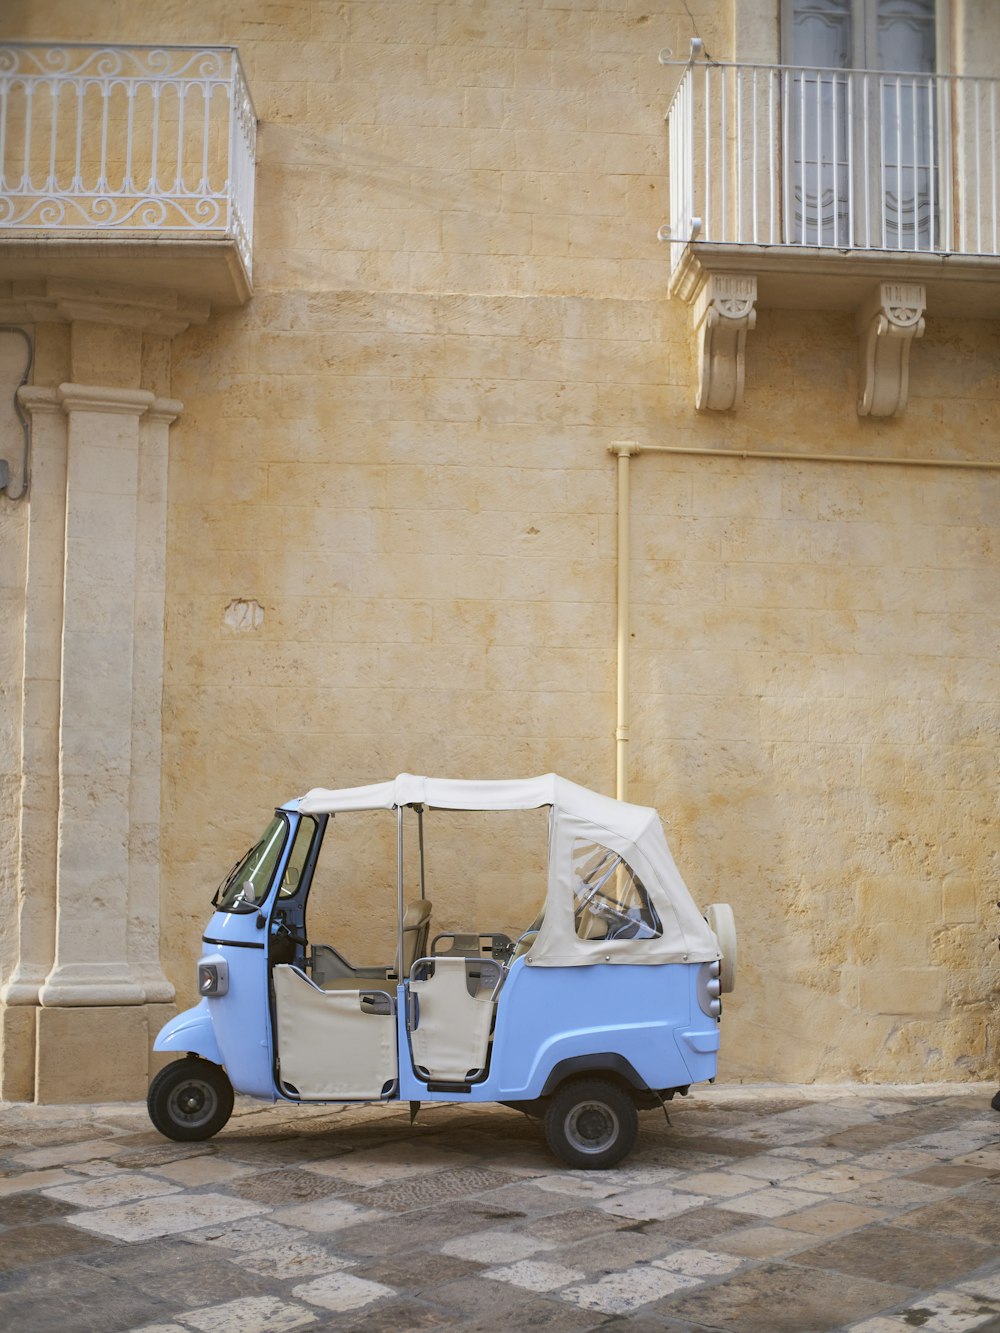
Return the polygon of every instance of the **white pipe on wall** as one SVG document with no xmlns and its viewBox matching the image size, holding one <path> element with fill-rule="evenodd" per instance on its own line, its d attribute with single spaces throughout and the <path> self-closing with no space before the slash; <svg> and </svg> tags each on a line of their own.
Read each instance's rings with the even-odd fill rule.
<svg viewBox="0 0 1000 1333">
<path fill-rule="evenodd" d="M 629 461 L 631 456 L 640 452 L 639 443 L 632 441 L 623 441 L 612 445 L 610 451 L 618 457 L 617 576 L 617 646 L 616 795 L 618 800 L 627 800 L 628 784 L 629 669 L 630 615 L 629 589 L 630 585 L 630 561 L 629 557 L 630 521 Z"/>
<path fill-rule="evenodd" d="M 652 453 L 710 457 L 719 459 L 766 460 L 801 463 L 866 464 L 871 465 L 979 470 L 1000 470 L 1000 461 L 987 461 L 941 458 L 919 458 L 831 454 L 827 453 L 795 453 L 784 451 L 723 450 L 697 447 L 634 444 L 632 454 Z M 621 446 L 616 444 L 610 446 L 609 452 L 616 453 Z"/>
</svg>

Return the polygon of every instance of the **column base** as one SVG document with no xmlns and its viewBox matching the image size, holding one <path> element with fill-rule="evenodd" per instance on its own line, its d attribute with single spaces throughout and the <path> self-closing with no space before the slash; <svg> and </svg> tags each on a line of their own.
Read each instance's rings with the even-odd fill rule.
<svg viewBox="0 0 1000 1333">
<path fill-rule="evenodd" d="M 141 1005 L 146 998 L 142 987 L 134 978 L 126 962 L 65 962 L 55 965 L 39 992 L 37 1001 L 45 1007 L 93 1006 L 103 1008 L 122 1006 Z"/>
<path fill-rule="evenodd" d="M 172 1004 L 114 1006 L 37 1007 L 33 1011 L 35 1022 L 33 1097 L 28 1099 L 49 1104 L 114 1102 L 145 1099 L 150 1076 L 172 1057 L 152 1053 L 152 1044 L 161 1027 L 178 1012 Z"/>
<path fill-rule="evenodd" d="M 2 1004 L 0 1008 L 0 1101 L 33 1101 L 35 1081 L 35 1025 L 36 1005 Z"/>
</svg>

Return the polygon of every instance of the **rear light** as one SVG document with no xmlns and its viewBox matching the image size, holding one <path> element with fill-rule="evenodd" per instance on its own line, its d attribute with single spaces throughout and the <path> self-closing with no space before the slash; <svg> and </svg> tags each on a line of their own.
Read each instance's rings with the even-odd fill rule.
<svg viewBox="0 0 1000 1333">
<path fill-rule="evenodd" d="M 699 1006 L 706 1015 L 717 1019 L 721 1016 L 722 1008 L 721 997 L 720 961 L 702 963 L 699 969 L 697 979 L 697 992 Z"/>
</svg>

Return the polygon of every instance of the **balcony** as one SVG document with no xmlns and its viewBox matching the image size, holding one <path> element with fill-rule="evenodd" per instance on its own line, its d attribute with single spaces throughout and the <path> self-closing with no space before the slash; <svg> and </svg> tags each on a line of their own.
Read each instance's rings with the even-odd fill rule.
<svg viewBox="0 0 1000 1333">
<path fill-rule="evenodd" d="M 243 304 L 251 294 L 256 117 L 238 55 L 234 48 L 108 46 L 14 43 L 0 45 L 0 280 L 68 279 L 76 283 L 110 283 L 164 290 L 180 297 L 225 307 Z"/>
<path fill-rule="evenodd" d="M 721 357 L 714 401 L 699 401 L 699 407 L 736 407 L 742 390 L 742 339 L 753 324 L 755 307 L 854 310 L 863 340 L 882 328 L 864 354 L 883 364 L 895 338 L 890 361 L 897 361 L 904 381 L 865 408 L 863 387 L 858 410 L 893 416 L 902 408 L 909 341 L 923 332 L 923 315 L 1000 319 L 1000 81 L 952 76 L 700 61 L 700 43 L 695 43 L 667 112 L 670 180 L 670 221 L 659 234 L 670 246 L 670 292 L 693 305 L 704 358 Z M 897 389 L 903 398 L 884 411 Z"/>
</svg>

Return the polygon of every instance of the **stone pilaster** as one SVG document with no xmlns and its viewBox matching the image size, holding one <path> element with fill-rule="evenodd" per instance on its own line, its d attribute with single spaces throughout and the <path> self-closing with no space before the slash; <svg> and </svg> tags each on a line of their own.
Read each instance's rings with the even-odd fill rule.
<svg viewBox="0 0 1000 1333">
<path fill-rule="evenodd" d="M 140 1096 L 157 1057 L 150 1056 L 151 1039 L 172 1011 L 173 990 L 159 963 L 160 771 L 168 431 L 182 404 L 155 395 L 169 383 L 169 364 L 151 363 L 150 348 L 208 316 L 208 306 L 138 289 L 51 282 L 13 284 L 3 316 L 35 327 L 37 386 L 23 387 L 18 396 L 32 423 L 31 484 L 24 498 L 26 545 L 21 704 L 21 791 L 9 880 L 3 893 L 7 936 L 0 1006 L 0 1097 L 54 1101 Z"/>
<path fill-rule="evenodd" d="M 156 401 L 149 391 L 64 384 L 57 393 L 67 417 L 66 512 L 59 740 L 59 813 L 56 890 L 57 908 L 54 964 L 38 995 L 43 1007 L 138 1005 L 150 998 L 129 957 L 133 808 L 149 775 L 149 755 L 139 750 L 139 773 L 133 771 L 136 712 L 147 729 L 144 707 L 158 683 L 148 677 L 148 652 L 135 652 L 136 611 L 150 613 L 140 555 L 163 534 L 140 535 L 141 419 Z M 149 978 L 157 1000 L 170 999 L 170 989 L 162 974 Z M 146 925 L 156 939 L 156 917 Z M 138 903 L 147 903 L 148 891 L 138 893 Z"/>
<path fill-rule="evenodd" d="M 169 427 L 183 409 L 181 402 L 157 397 L 139 422 L 139 444 L 133 638 L 131 762 L 129 798 L 129 830 L 128 954 L 134 978 L 141 984 L 146 1003 L 172 1002 L 175 990 L 163 974 L 159 957 L 160 872 L 160 796 L 162 733 L 162 696 L 164 661 L 164 623 L 168 440 Z"/>
<path fill-rule="evenodd" d="M 19 391 L 22 407 L 30 416 L 32 433 L 30 501 L 26 501 L 27 546 L 21 725 L 21 800 L 13 919 L 8 923 L 16 942 L 16 962 L 0 994 L 0 1099 L 31 1100 L 34 1094 L 35 1016 L 39 991 L 52 967 L 55 948 L 61 646 L 66 504 L 66 421 L 55 390 L 27 386 Z"/>
</svg>

